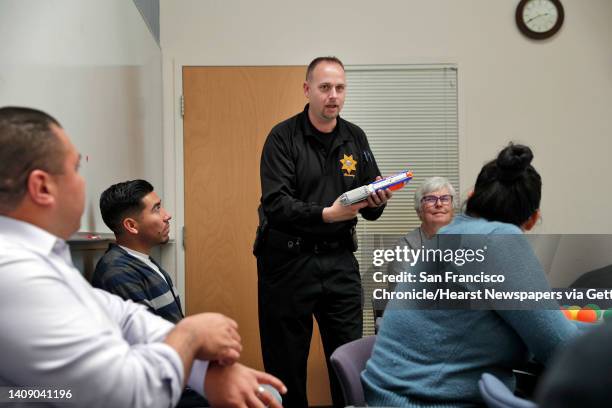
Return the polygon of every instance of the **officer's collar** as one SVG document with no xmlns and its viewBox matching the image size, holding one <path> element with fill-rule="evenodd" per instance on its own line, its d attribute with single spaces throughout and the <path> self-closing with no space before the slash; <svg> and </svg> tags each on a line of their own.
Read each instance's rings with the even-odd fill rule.
<svg viewBox="0 0 612 408">
<path fill-rule="evenodd" d="M 308 115 L 309 104 L 306 104 L 303 111 L 302 120 L 302 131 L 305 136 L 314 136 L 312 130 L 311 126 L 315 126 L 310 123 Z M 335 133 L 336 131 L 336 136 L 340 141 L 344 141 L 349 140 L 348 132 L 343 131 L 345 126 L 344 120 L 339 116 L 337 118 L 337 123 L 334 129 Z"/>
</svg>

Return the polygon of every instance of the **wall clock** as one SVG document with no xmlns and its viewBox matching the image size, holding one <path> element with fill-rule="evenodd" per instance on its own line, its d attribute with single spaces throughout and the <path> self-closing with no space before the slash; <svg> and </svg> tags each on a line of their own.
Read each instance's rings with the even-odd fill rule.
<svg viewBox="0 0 612 408">
<path fill-rule="evenodd" d="M 564 10 L 560 0 L 521 0 L 516 9 L 516 22 L 518 27 L 523 34 L 530 38 L 538 40 L 549 38 L 559 31 L 564 21 Z"/>
</svg>

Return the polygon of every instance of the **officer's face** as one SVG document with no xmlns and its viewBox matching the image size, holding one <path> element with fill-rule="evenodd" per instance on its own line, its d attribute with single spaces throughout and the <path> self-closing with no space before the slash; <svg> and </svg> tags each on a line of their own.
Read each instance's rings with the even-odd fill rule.
<svg viewBox="0 0 612 408">
<path fill-rule="evenodd" d="M 311 76 L 304 84 L 304 92 L 310 104 L 309 108 L 311 112 L 315 117 L 323 122 L 330 122 L 335 120 L 344 106 L 346 82 L 344 69 L 337 63 L 323 61 L 317 65 L 313 71 Z"/>
</svg>

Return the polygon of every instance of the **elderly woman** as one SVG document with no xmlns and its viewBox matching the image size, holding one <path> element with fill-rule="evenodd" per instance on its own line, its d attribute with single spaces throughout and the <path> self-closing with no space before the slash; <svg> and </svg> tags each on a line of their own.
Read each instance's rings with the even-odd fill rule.
<svg viewBox="0 0 612 408">
<path fill-rule="evenodd" d="M 472 304 L 456 307 L 440 307 L 435 310 L 403 307 L 407 304 L 396 299 L 389 303 L 370 359 L 362 376 L 367 403 L 372 406 L 417 407 L 470 407 L 483 405 L 478 388 L 478 381 L 483 372 L 493 373 L 510 388 L 515 389 L 512 368 L 524 364 L 531 354 L 544 365 L 556 349 L 577 334 L 578 328 L 563 316 L 556 301 L 541 307 L 535 306 L 528 310 L 494 304 L 489 307 L 471 308 Z M 485 165 L 478 176 L 473 194 L 468 198 L 465 213 L 455 217 L 452 223 L 440 229 L 437 236 L 440 240 L 457 241 L 462 248 L 485 248 L 486 257 L 462 276 L 466 279 L 482 273 L 506 277 L 496 288 L 499 292 L 512 293 L 531 291 L 544 293 L 550 291 L 543 269 L 522 232 L 530 230 L 538 220 L 542 184 L 540 176 L 531 164 L 533 157 L 531 149 L 520 145 L 510 145 L 501 151 L 498 157 Z M 474 284 L 454 284 L 455 293 L 471 293 L 489 286 L 473 279 Z M 399 283 L 397 292 L 408 293 L 417 284 Z M 417 271 L 428 265 L 418 262 L 413 270 Z M 438 205 L 439 198 L 432 199 L 430 203 Z"/>
<path fill-rule="evenodd" d="M 453 203 L 455 195 L 455 190 L 451 183 L 445 178 L 436 176 L 425 179 L 415 192 L 414 206 L 417 214 L 421 221 L 421 225 L 402 237 L 396 242 L 394 247 L 417 249 L 431 246 L 432 242 L 431 240 L 440 228 L 450 223 L 454 214 L 454 210 Z M 388 264 L 387 274 L 392 275 L 396 275 L 406 270 L 400 262 L 394 261 Z M 381 312 L 387 302 L 383 302 L 379 304 L 375 303 L 374 308 Z M 389 289 L 395 288 L 395 283 L 389 283 Z"/>
<path fill-rule="evenodd" d="M 425 180 L 415 192 L 415 210 L 421 221 L 421 226 L 415 229 L 409 233 L 398 242 L 398 246 L 407 246 L 411 248 L 419 248 L 424 244 L 426 240 L 430 240 L 437 232 L 442 227 L 450 223 L 454 215 L 453 203 L 455 195 L 455 190 L 449 181 L 443 177 L 432 177 Z"/>
<path fill-rule="evenodd" d="M 417 249 L 419 248 L 435 246 L 435 242 L 431 241 L 434 236 L 440 228 L 450 223 L 454 214 L 454 210 L 453 203 L 455 195 L 455 190 L 451 183 L 444 177 L 431 177 L 424 180 L 415 193 L 414 205 L 417 214 L 421 221 L 421 225 L 401 238 L 395 243 L 394 247 Z M 392 275 L 397 275 L 405 271 L 405 266 L 400 262 L 394 261 L 389 263 L 387 270 L 387 274 Z M 386 305 L 387 301 L 374 301 L 373 305 L 376 317 L 380 317 Z M 388 288 L 392 289 L 397 285 L 389 281 Z M 377 329 L 380 321 L 377 321 Z"/>
</svg>

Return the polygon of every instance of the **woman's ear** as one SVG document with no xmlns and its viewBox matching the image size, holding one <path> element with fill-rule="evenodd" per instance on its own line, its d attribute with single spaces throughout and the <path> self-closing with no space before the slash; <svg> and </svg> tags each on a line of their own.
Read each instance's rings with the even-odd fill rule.
<svg viewBox="0 0 612 408">
<path fill-rule="evenodd" d="M 540 210 L 538 209 L 529 217 L 521 227 L 524 231 L 529 231 L 533 228 L 540 217 Z"/>
</svg>

